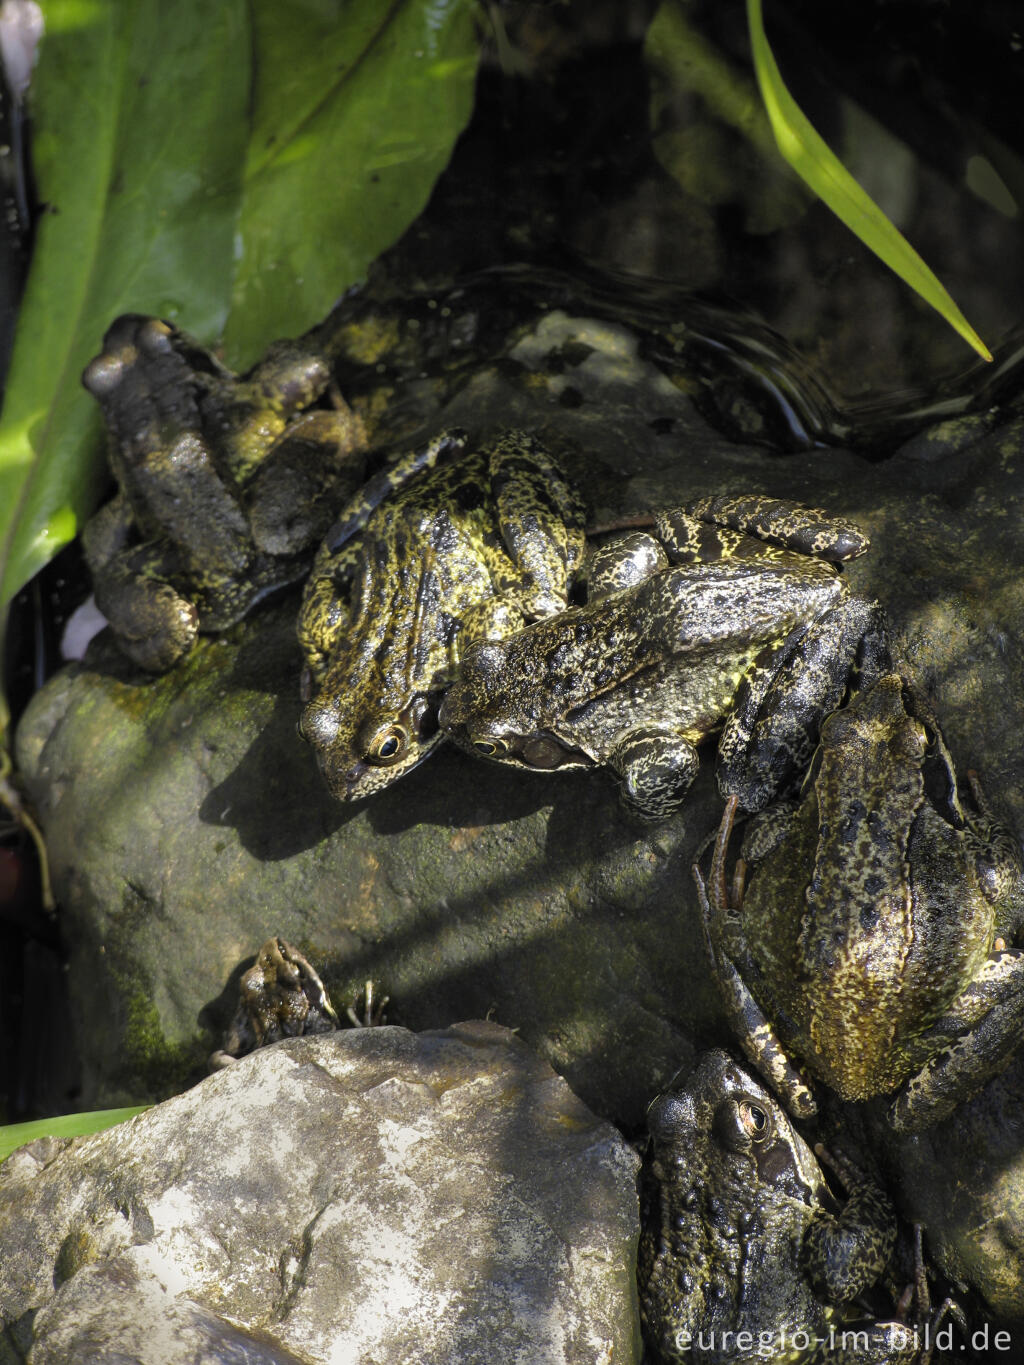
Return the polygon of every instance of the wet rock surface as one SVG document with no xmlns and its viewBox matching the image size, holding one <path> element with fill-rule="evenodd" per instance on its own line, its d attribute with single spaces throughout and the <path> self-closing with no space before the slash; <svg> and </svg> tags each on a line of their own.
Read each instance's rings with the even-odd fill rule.
<svg viewBox="0 0 1024 1365">
<path fill-rule="evenodd" d="M 81 1361 L 144 1365 L 191 1359 L 271 1365 L 288 1361 L 551 1362 L 637 1361 L 640 1352 L 632 1270 L 637 1232 L 636 1155 L 611 1126 L 596 1119 L 529 1048 L 496 1024 L 476 1021 L 417 1036 L 392 1026 L 289 1041 L 259 1052 L 124 1126 L 71 1144 L 46 1139 L 18 1152 L 0 1172 L 0 1315 L 7 1331 L 0 1359 L 50 1365 Z"/>
<path fill-rule="evenodd" d="M 294 595 L 284 597 L 224 637 L 203 639 L 189 661 L 162 680 L 143 680 L 101 638 L 83 664 L 67 667 L 36 696 L 18 730 L 18 760 L 44 823 L 70 951 L 71 990 L 83 1041 L 85 1105 L 164 1096 L 198 1073 L 233 1007 L 238 977 L 262 940 L 277 932 L 301 948 L 321 971 L 339 1009 L 372 977 L 392 997 L 391 1019 L 417 1029 L 487 1012 L 522 1033 L 597 1111 L 630 1124 L 699 1045 L 727 1041 L 702 946 L 690 861 L 722 812 L 707 764 L 681 813 L 660 827 L 641 827 L 623 813 L 608 774 L 518 775 L 445 749 L 375 800 L 348 807 L 331 799 L 294 727 L 300 709 Z M 732 443 L 706 425 L 684 390 L 639 356 L 635 335 L 619 326 L 553 312 L 511 345 L 506 359 L 470 379 L 424 430 L 460 425 L 478 433 L 513 424 L 537 431 L 584 484 L 597 523 L 715 492 L 757 492 L 803 500 L 859 522 L 872 537 L 872 551 L 847 567 L 853 590 L 882 600 L 911 673 L 932 701 L 959 768 L 976 767 L 996 810 L 1024 829 L 1024 555 L 1022 419 L 1010 413 L 964 418 L 917 437 L 881 463 L 835 448 L 776 458 L 758 446 Z"/>
</svg>

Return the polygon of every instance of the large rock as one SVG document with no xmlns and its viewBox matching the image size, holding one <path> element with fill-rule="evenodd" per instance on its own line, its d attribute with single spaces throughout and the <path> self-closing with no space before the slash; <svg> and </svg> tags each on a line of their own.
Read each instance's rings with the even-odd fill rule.
<svg viewBox="0 0 1024 1365">
<path fill-rule="evenodd" d="M 611 1126 L 596 1119 L 526 1046 L 495 1023 L 471 1022 L 419 1036 L 391 1027 L 291 1040 L 257 1053 L 123 1126 L 71 1144 L 45 1140 L 18 1152 L 0 1170 L 0 1319 L 7 1329 L 0 1362 L 24 1360 L 30 1345 L 35 1365 L 180 1365 L 186 1361 L 283 1365 L 287 1362 L 416 1362 L 420 1365 L 583 1365 L 640 1358 L 633 1268 L 637 1231 L 636 1155 Z"/>
<path fill-rule="evenodd" d="M 1024 1055 L 1018 1053 L 1010 1067 L 954 1112 L 947 1121 L 913 1137 L 898 1139 L 890 1132 L 883 1138 L 891 1181 L 902 1213 L 909 1221 L 924 1225 L 928 1252 L 959 1289 L 974 1291 L 990 1317 L 1012 1325 L 1014 1336 L 1024 1330 Z"/>
<path fill-rule="evenodd" d="M 313 959 L 340 1005 L 371 976 L 392 996 L 392 1018 L 415 1029 L 488 1013 L 518 1029 L 597 1111 L 636 1125 L 648 1100 L 695 1054 L 692 1043 L 729 1044 L 705 958 L 689 865 L 702 840 L 718 823 L 722 807 L 706 769 L 680 814 L 653 830 L 625 817 L 607 774 L 519 774 L 444 749 L 396 787 L 354 808 L 332 801 L 296 731 L 300 658 L 292 635 L 297 600 L 290 596 L 219 640 L 205 640 L 183 667 L 155 682 L 132 673 L 108 646 L 61 672 L 37 695 L 18 728 L 18 760 L 45 827 L 70 955 L 70 983 L 84 1054 L 84 1104 L 97 1106 L 166 1095 L 196 1071 L 234 1005 L 223 983 L 270 934 L 281 934 Z M 1022 418 L 994 412 L 938 427 L 879 463 L 837 448 L 779 457 L 756 445 L 732 443 L 705 424 L 685 389 L 639 355 L 636 337 L 624 328 L 553 312 L 513 345 L 503 363 L 476 375 L 431 422 L 431 428 L 527 426 L 567 453 L 600 521 L 714 492 L 757 491 L 825 506 L 860 522 L 872 535 L 873 550 L 847 570 L 853 589 L 884 601 L 909 667 L 931 697 L 957 762 L 977 768 L 996 807 L 1024 828 L 1024 552 Z"/>
</svg>

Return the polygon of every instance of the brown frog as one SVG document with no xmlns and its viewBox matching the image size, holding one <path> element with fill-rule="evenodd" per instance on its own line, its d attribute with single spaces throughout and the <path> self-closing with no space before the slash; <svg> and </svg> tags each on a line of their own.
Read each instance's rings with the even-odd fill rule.
<svg viewBox="0 0 1024 1365">
<path fill-rule="evenodd" d="M 188 336 L 160 319 L 124 314 L 107 329 L 102 353 L 87 365 L 82 382 L 101 404 L 108 429 L 110 461 L 120 491 L 84 528 L 83 542 L 99 605 L 125 651 L 139 665 L 154 672 L 168 669 L 189 651 L 199 631 L 219 631 L 234 623 L 268 592 L 303 576 L 318 541 L 330 524 L 334 502 L 358 484 L 362 474 L 363 427 L 334 391 L 326 358 L 305 341 L 277 342 L 250 372 L 238 378 Z M 332 407 L 310 407 L 326 394 L 334 400 Z"/>
<path fill-rule="evenodd" d="M 816 1108 L 808 1084 L 790 1054 L 847 1100 L 899 1092 L 888 1113 L 895 1128 L 908 1132 L 935 1123 L 1007 1064 L 1024 1026 L 1024 953 L 1004 946 L 1024 916 L 1024 889 L 1018 852 L 981 807 L 970 813 L 961 806 L 953 766 L 935 719 L 898 674 L 887 674 L 827 718 L 798 804 L 768 812 L 745 840 L 744 853 L 752 868 L 746 887 L 743 866 L 731 891 L 726 883 L 726 856 L 736 805 L 730 800 L 718 835 L 707 891 L 697 868 L 708 943 L 728 1011 L 746 1052 L 798 1116 Z"/>
<path fill-rule="evenodd" d="M 910 1361 L 915 1353 L 914 1335 L 899 1322 L 845 1321 L 852 1301 L 876 1281 L 891 1257 L 896 1237 L 895 1213 L 880 1187 L 845 1160 L 836 1161 L 847 1189 L 845 1204 L 833 1198 L 818 1160 L 776 1100 L 724 1052 L 712 1051 L 701 1057 L 691 1074 L 653 1102 L 647 1115 L 650 1140 L 641 1182 L 643 1219 L 638 1258 L 638 1281 L 645 1338 L 657 1360 L 669 1365 L 731 1365 L 759 1361 L 887 1365 Z"/>
</svg>

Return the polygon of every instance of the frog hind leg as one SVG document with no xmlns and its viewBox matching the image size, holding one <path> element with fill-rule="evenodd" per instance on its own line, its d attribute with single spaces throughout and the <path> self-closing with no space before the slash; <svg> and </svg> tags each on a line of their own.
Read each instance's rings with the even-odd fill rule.
<svg viewBox="0 0 1024 1365">
<path fill-rule="evenodd" d="M 237 377 L 222 368 L 205 385 L 197 374 L 197 393 L 205 430 L 216 433 L 219 465 L 235 485 L 245 485 L 257 472 L 295 416 L 304 411 L 334 387 L 328 359 L 303 339 L 273 341 L 262 358 L 245 374 Z"/>
<path fill-rule="evenodd" d="M 663 514 L 658 520 L 659 531 L 672 531 L 677 550 L 686 545 L 697 546 L 706 536 L 707 526 L 719 527 L 803 554 L 837 562 L 857 557 L 869 548 L 869 539 L 855 524 L 795 502 L 756 495 L 720 495 L 694 500 L 679 511 Z"/>
<path fill-rule="evenodd" d="M 719 789 L 724 796 L 736 795 L 744 811 L 759 811 L 797 775 L 804 773 L 817 745 L 821 720 L 840 706 L 850 689 L 870 686 L 894 667 L 884 614 L 878 603 L 847 597 L 808 628 L 793 632 L 781 647 L 760 660 L 742 684 L 719 741 L 717 767 Z"/>
<path fill-rule="evenodd" d="M 504 432 L 496 441 L 489 460 L 489 472 L 501 538 L 524 578 L 520 596 L 527 617 L 538 618 L 561 610 L 567 605 L 569 590 L 583 562 L 585 549 L 585 515 L 580 497 L 543 444 L 529 433 L 515 430 Z"/>
<path fill-rule="evenodd" d="M 364 439 L 359 419 L 337 410 L 320 409 L 303 414 L 290 424 L 275 443 L 245 489 L 246 508 L 254 542 L 259 550 L 273 556 L 289 556 L 308 551 L 325 535 L 333 520 L 333 508 L 340 496 L 352 494 L 361 476 Z"/>
<path fill-rule="evenodd" d="M 906 1082 L 889 1110 L 889 1121 L 896 1132 L 916 1133 L 942 1120 L 1008 1065 L 1019 1045 L 1024 1027 L 1024 951 L 1011 950 L 992 953 L 968 987 L 955 999 L 946 1015 L 915 1041 L 928 1051 L 939 1041 L 941 1048 Z"/>
<path fill-rule="evenodd" d="M 679 808 L 698 771 L 699 761 L 696 748 L 676 731 L 645 729 L 628 732 L 609 755 L 608 764 L 620 778 L 620 797 L 625 807 L 642 820 L 654 822 L 666 819 Z"/>
<path fill-rule="evenodd" d="M 811 1118 L 818 1110 L 810 1088 L 800 1071 L 790 1060 L 774 1028 L 754 997 L 733 960 L 733 954 L 746 957 L 746 946 L 739 920 L 742 891 L 735 895 L 736 904 L 731 904 L 726 887 L 725 869 L 726 851 L 737 806 L 736 798 L 730 796 L 716 840 L 709 879 L 710 891 L 696 862 L 691 869 L 697 887 L 705 944 L 728 1020 L 746 1056 L 768 1082 L 796 1118 Z"/>
<path fill-rule="evenodd" d="M 323 676 L 335 644 L 349 627 L 351 620 L 349 597 L 361 556 L 359 541 L 349 541 L 335 555 L 330 552 L 325 542 L 319 549 L 305 586 L 297 623 L 297 637 L 306 662 L 304 673 L 316 681 Z"/>
<path fill-rule="evenodd" d="M 190 649 L 198 630 L 198 611 L 167 581 L 178 566 L 170 559 L 171 552 L 159 542 L 143 545 L 133 544 L 135 525 L 132 510 L 124 492 L 119 492 L 99 509 L 82 529 L 83 552 L 91 574 L 98 608 L 106 617 L 124 652 L 147 671 L 162 672 L 169 668 Z"/>
<path fill-rule="evenodd" d="M 365 482 L 341 509 L 325 537 L 321 551 L 330 556 L 352 542 L 365 527 L 374 510 L 408 484 L 441 463 L 456 458 L 464 452 L 468 441 L 466 433 L 458 428 L 441 433 L 425 446 L 403 456 Z"/>
<path fill-rule="evenodd" d="M 196 606 L 179 592 L 173 582 L 178 564 L 162 542 L 149 542 L 123 549 L 114 555 L 99 569 L 94 571 L 94 587 L 97 605 L 110 624 L 122 649 L 137 665 L 150 672 L 166 672 L 191 650 L 199 630 L 199 614 Z"/>
</svg>

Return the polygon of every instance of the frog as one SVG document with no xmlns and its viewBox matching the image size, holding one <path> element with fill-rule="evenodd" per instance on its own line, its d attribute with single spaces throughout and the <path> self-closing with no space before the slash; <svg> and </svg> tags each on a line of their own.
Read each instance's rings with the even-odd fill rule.
<svg viewBox="0 0 1024 1365">
<path fill-rule="evenodd" d="M 109 460 L 118 491 L 83 528 L 83 544 L 98 604 L 124 652 L 142 669 L 156 673 L 170 669 L 190 652 L 199 633 L 225 631 L 268 594 L 304 576 L 337 504 L 361 483 L 367 436 L 361 419 L 348 408 L 334 384 L 328 359 L 310 338 L 276 342 L 245 375 L 235 375 L 189 335 L 163 319 L 125 313 L 108 327 L 101 352 L 83 370 L 83 384 L 100 404 L 108 431 Z"/>
<path fill-rule="evenodd" d="M 990 813 L 976 776 L 971 781 L 973 808 L 965 806 L 949 751 L 930 705 L 901 673 L 892 671 L 854 694 L 822 723 L 819 743 L 798 798 L 765 811 L 747 830 L 733 887 L 726 886 L 727 851 L 738 803 L 730 797 L 719 829 L 707 883 L 695 864 L 706 942 L 729 1018 L 747 1055 L 799 1118 L 816 1111 L 811 1076 L 850 1102 L 889 1096 L 885 1121 L 898 1133 L 917 1133 L 940 1121 L 1010 1062 L 1024 1027 L 1024 952 L 1006 945 L 1018 934 L 1024 912 L 1024 892 L 1019 847 Z"/>
<path fill-rule="evenodd" d="M 311 745 L 329 790 L 342 803 L 382 792 L 424 760 L 444 738 L 437 721 L 441 701 L 469 644 L 499 637 L 567 605 L 585 554 L 585 516 L 581 498 L 539 436 L 523 430 L 498 431 L 474 442 L 461 430 L 445 431 L 383 471 L 370 499 L 359 493 L 342 510 L 317 555 L 305 591 L 297 629 L 306 662 L 299 735 Z"/>
<path fill-rule="evenodd" d="M 830 1191 L 821 1162 L 777 1099 L 724 1050 L 704 1052 L 688 1076 L 677 1077 L 647 1110 L 648 1144 L 641 1176 L 642 1224 L 638 1257 L 638 1286 L 646 1344 L 663 1365 L 767 1361 L 834 1361 L 844 1365 L 893 1365 L 914 1358 L 914 1333 L 898 1320 L 846 1321 L 852 1301 L 877 1282 L 892 1258 L 897 1232 L 895 1211 L 880 1184 L 837 1151 L 829 1164 L 840 1173 L 848 1197 L 841 1204 Z"/>
<path fill-rule="evenodd" d="M 302 951 L 276 934 L 262 945 L 252 966 L 240 978 L 238 1005 L 221 1047 L 209 1059 L 210 1070 L 222 1069 L 250 1052 L 288 1037 L 330 1032 L 340 1028 L 340 1021 L 320 976 Z"/>
<path fill-rule="evenodd" d="M 760 809 L 807 765 L 814 747 L 818 719 L 841 701 L 854 668 L 873 678 L 888 661 L 888 635 L 880 606 L 851 595 L 839 565 L 868 549 L 868 539 L 854 524 L 802 505 L 760 495 L 720 496 L 654 515 L 653 531 L 635 530 L 593 551 L 587 571 L 587 601 L 502 639 L 467 648 L 458 677 L 447 692 L 439 717 L 442 729 L 470 753 L 515 767 L 546 772 L 607 766 L 619 779 L 622 802 L 641 821 L 661 822 L 678 811 L 699 768 L 698 745 L 718 732 L 718 783 L 723 792 L 736 792 L 747 811 Z"/>
<path fill-rule="evenodd" d="M 253 964 L 240 977 L 238 1004 L 220 1047 L 209 1056 L 208 1065 L 211 1071 L 223 1069 L 249 1053 L 289 1037 L 324 1034 L 344 1027 L 317 970 L 298 948 L 276 934 L 263 943 Z M 369 978 L 352 1003 L 345 1006 L 345 1015 L 352 1028 L 363 1029 L 383 1027 L 387 1022 L 386 1010 L 391 997 L 380 993 L 376 982 Z"/>
</svg>

